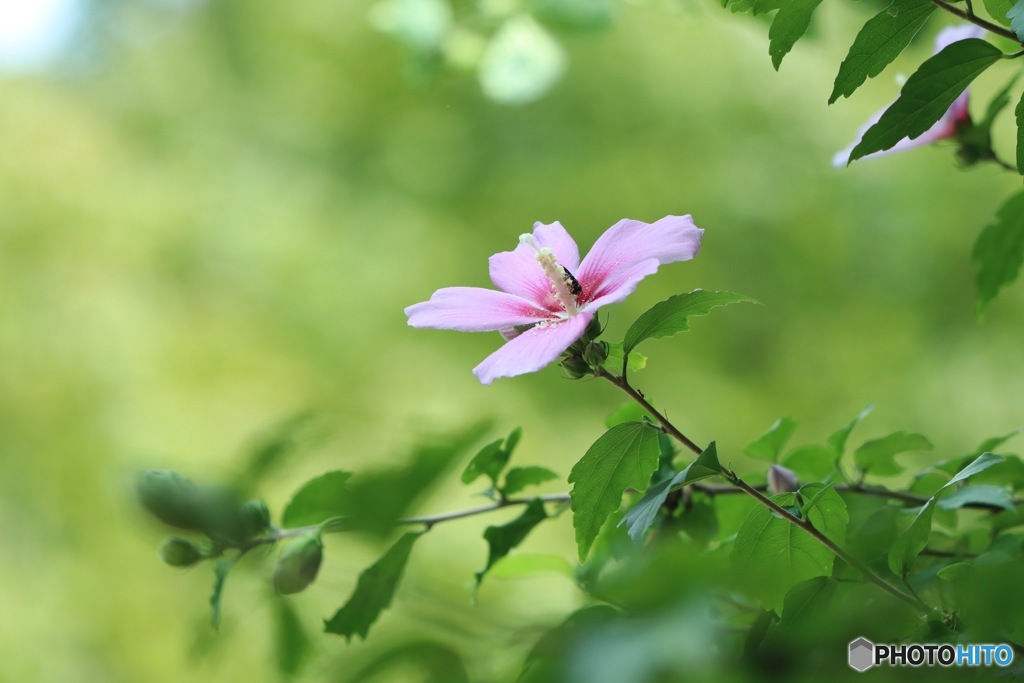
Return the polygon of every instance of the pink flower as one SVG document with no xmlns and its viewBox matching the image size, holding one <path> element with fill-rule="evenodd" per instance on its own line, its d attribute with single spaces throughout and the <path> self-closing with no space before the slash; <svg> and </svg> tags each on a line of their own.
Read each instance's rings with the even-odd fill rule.
<svg viewBox="0 0 1024 683">
<path fill-rule="evenodd" d="M 904 138 L 889 149 L 866 155 L 863 159 L 885 155 L 895 152 L 916 148 L 955 136 L 959 125 L 970 120 L 968 108 L 969 100 L 968 91 L 964 90 L 940 119 L 929 129 L 914 139 Z M 954 42 L 970 38 L 982 38 L 985 33 L 984 29 L 974 25 L 962 25 L 944 28 L 936 37 L 933 54 L 937 54 Z M 867 130 L 877 122 L 888 107 L 878 112 L 859 130 L 855 141 L 846 148 L 836 153 L 833 158 L 833 166 L 838 168 L 848 165 L 850 155 Z"/>
<path fill-rule="evenodd" d="M 665 217 L 652 224 L 626 219 L 619 221 L 601 236 L 581 264 L 577 245 L 560 223 L 535 223 L 533 234 L 522 234 L 519 245 L 512 251 L 497 253 L 489 259 L 490 278 L 499 291 L 473 287 L 440 288 L 429 300 L 404 309 L 412 327 L 459 330 L 470 332 L 499 331 L 507 342 L 472 370 L 484 385 L 496 379 L 538 371 L 555 360 L 582 336 L 599 307 L 624 300 L 643 278 L 656 272 L 659 265 L 692 259 L 698 252 L 703 231 L 695 226 L 690 215 Z"/>
</svg>

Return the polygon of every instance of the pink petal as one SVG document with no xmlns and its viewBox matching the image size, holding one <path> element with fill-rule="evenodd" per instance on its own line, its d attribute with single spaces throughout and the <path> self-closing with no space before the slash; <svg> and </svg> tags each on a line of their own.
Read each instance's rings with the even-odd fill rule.
<svg viewBox="0 0 1024 683">
<path fill-rule="evenodd" d="M 618 272 L 603 281 L 597 289 L 590 293 L 589 297 L 594 297 L 583 306 L 582 310 L 593 313 L 600 307 L 622 301 L 630 295 L 644 278 L 656 272 L 660 264 L 657 259 L 647 259 L 627 270 Z"/>
<path fill-rule="evenodd" d="M 703 231 L 695 226 L 690 215 L 680 216 L 667 216 L 652 224 L 626 219 L 619 221 L 601 236 L 584 259 L 576 276 L 583 288 L 581 303 L 589 302 L 608 294 L 617 287 L 623 286 L 623 281 L 619 276 L 652 259 L 661 264 L 692 259 L 698 252 Z"/>
<path fill-rule="evenodd" d="M 495 379 L 502 377 L 510 377 L 537 371 L 552 363 L 570 346 L 581 337 L 593 316 L 588 313 L 582 313 L 567 319 L 535 327 L 506 343 L 477 366 L 473 371 L 482 384 L 488 385 Z"/>
<path fill-rule="evenodd" d="M 927 145 L 954 136 L 956 131 L 956 122 L 966 115 L 968 100 L 968 94 L 966 90 L 954 103 L 948 111 L 929 129 L 914 139 L 904 138 L 898 141 L 892 148 L 868 154 L 860 159 L 866 159 L 878 157 Z M 873 115 L 860 129 L 854 142 L 844 149 L 834 154 L 832 162 L 834 167 L 839 168 L 846 166 L 849 162 L 849 158 L 853 150 L 859 143 L 868 129 L 876 123 L 888 107 Z"/>
<path fill-rule="evenodd" d="M 553 311 L 561 309 L 551 294 L 551 288 L 543 270 L 536 259 L 536 251 L 528 244 L 520 244 L 516 249 L 492 255 L 489 261 L 491 279 L 495 286 L 504 291 L 530 300 Z M 533 236 L 538 246 L 552 249 L 559 263 L 575 275 L 579 263 L 579 253 L 576 243 L 559 222 L 546 225 L 538 222 L 534 226 Z"/>
<path fill-rule="evenodd" d="M 934 45 L 933 54 L 937 54 L 954 42 L 971 38 L 976 38 L 981 39 L 986 35 L 986 31 L 980 27 L 973 24 L 963 24 L 959 25 L 946 27 L 937 34 Z"/>
<path fill-rule="evenodd" d="M 518 325 L 530 324 L 550 318 L 551 314 L 531 302 L 514 295 L 481 288 L 469 287 L 451 287 L 437 290 L 428 301 L 409 306 L 405 310 L 410 326 L 423 328 L 448 329 L 471 332 L 500 330 Z"/>
</svg>

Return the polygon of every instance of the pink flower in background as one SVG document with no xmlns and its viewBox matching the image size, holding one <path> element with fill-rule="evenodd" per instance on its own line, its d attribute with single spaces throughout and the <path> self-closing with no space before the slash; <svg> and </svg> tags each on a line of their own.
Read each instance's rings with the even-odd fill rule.
<svg viewBox="0 0 1024 683">
<path fill-rule="evenodd" d="M 914 139 L 904 138 L 895 144 L 892 148 L 867 155 L 863 159 L 870 158 L 919 147 L 941 140 L 954 137 L 959 124 L 970 120 L 968 109 L 969 98 L 967 89 L 957 98 L 944 115 L 929 129 Z M 937 54 L 954 42 L 970 38 L 982 38 L 986 30 L 974 25 L 962 25 L 944 28 L 936 37 L 933 54 Z M 848 164 L 850 155 L 867 130 L 877 122 L 888 107 L 878 112 L 859 130 L 855 141 L 849 146 L 834 155 L 833 166 L 838 168 Z"/>
<path fill-rule="evenodd" d="M 535 223 L 533 233 L 520 236 L 520 244 L 512 251 L 497 253 L 489 259 L 491 281 L 501 291 L 472 287 L 440 288 L 428 301 L 405 308 L 409 326 L 476 332 L 499 331 L 507 342 L 472 370 L 483 384 L 490 384 L 494 379 L 534 372 L 553 362 L 582 336 L 599 307 L 624 300 L 643 278 L 656 272 L 659 265 L 691 259 L 697 254 L 703 230 L 696 227 L 690 215 L 665 217 L 652 224 L 624 218 L 601 235 L 581 264 L 577 245 L 560 223 Z"/>
</svg>

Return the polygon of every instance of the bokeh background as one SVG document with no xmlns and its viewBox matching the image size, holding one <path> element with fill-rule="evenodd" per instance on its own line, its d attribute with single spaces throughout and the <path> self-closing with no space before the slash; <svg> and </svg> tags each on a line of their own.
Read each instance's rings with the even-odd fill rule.
<svg viewBox="0 0 1024 683">
<path fill-rule="evenodd" d="M 529 3 L 459 0 L 449 15 L 411 0 L 384 5 L 330 0 L 260 3 L 237 0 L 0 0 L 0 587 L 0 681 L 275 681 L 276 607 L 267 587 L 268 565 L 255 562 L 229 582 L 219 637 L 208 626 L 209 568 L 180 571 L 161 565 L 156 550 L 163 532 L 138 511 L 130 487 L 137 471 L 169 467 L 205 483 L 229 480 L 272 426 L 303 409 L 316 414 L 288 462 L 262 483 L 260 492 L 277 512 L 299 483 L 329 468 L 356 469 L 397 462 L 423 432 L 492 418 L 497 436 L 522 425 L 518 464 L 543 464 L 565 476 L 622 401 L 609 385 L 568 381 L 558 368 L 481 387 L 469 370 L 500 343 L 497 336 L 408 329 L 402 309 L 446 285 L 488 285 L 486 258 L 510 247 L 536 221 L 561 221 L 585 249 L 615 220 L 690 213 L 707 233 L 698 259 L 666 267 L 608 313 L 612 339 L 641 311 L 668 295 L 700 287 L 741 291 L 764 303 L 718 311 L 681 337 L 648 343 L 649 366 L 635 381 L 699 442 L 717 439 L 722 457 L 743 463 L 742 446 L 783 414 L 801 420 L 796 443 L 819 440 L 871 402 L 877 406 L 860 437 L 901 429 L 924 432 L 936 443 L 935 459 L 962 454 L 984 438 L 1021 425 L 1021 287 L 1002 294 L 983 321 L 975 319 L 970 254 L 974 238 L 1020 179 L 993 166 L 959 171 L 950 145 L 832 169 L 830 159 L 867 117 L 896 94 L 891 73 L 914 70 L 944 19 L 937 16 L 895 68 L 829 109 L 831 82 L 858 25 L 882 4 L 826 2 L 809 37 L 773 72 L 764 21 L 729 14 L 714 2 L 612 2 L 596 18 L 541 20 L 509 39 L 521 52 L 496 58 L 485 42 Z M 417 546 L 405 584 L 367 644 L 318 633 L 380 548 L 357 539 L 331 537 L 320 581 L 292 602 L 307 630 L 312 654 L 299 679 L 334 680 L 390 644 L 427 637 L 451 646 L 479 679 L 514 674 L 538 632 L 585 602 L 583 595 L 562 575 L 486 583 L 472 605 L 472 574 L 486 559 L 481 530 L 515 512 L 440 526 Z M 567 514 L 537 531 L 523 549 L 575 557 Z M 439 512 L 480 502 L 454 475 L 420 509 Z M 1011 74 L 994 69 L 973 88 L 977 111 Z M 1009 121 L 1001 121 L 996 142 L 1009 151 Z"/>
</svg>

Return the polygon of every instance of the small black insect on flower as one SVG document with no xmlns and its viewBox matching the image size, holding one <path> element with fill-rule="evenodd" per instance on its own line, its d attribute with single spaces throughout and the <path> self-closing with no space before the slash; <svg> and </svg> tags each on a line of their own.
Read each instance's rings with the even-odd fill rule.
<svg viewBox="0 0 1024 683">
<path fill-rule="evenodd" d="M 561 268 L 563 279 L 573 296 L 578 296 L 582 293 L 582 288 L 577 279 L 563 266 L 558 266 Z"/>
</svg>

